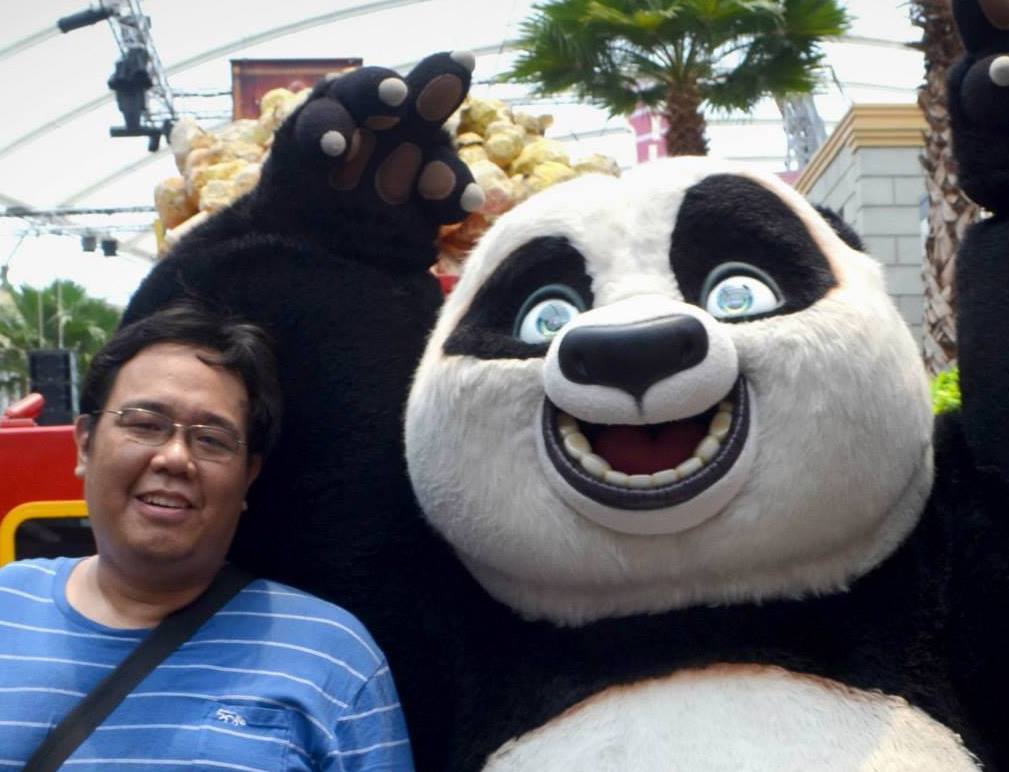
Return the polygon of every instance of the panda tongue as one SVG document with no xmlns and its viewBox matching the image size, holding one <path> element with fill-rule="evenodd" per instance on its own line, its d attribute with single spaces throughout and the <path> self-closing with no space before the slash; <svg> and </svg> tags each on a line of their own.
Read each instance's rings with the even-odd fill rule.
<svg viewBox="0 0 1009 772">
<path fill-rule="evenodd" d="M 628 474 L 650 474 L 666 469 L 674 468 L 692 456 L 695 449 L 708 432 L 704 420 L 688 419 L 654 426 L 610 425 L 599 425 L 591 440 L 593 452 L 605 459 L 613 469 Z"/>
</svg>

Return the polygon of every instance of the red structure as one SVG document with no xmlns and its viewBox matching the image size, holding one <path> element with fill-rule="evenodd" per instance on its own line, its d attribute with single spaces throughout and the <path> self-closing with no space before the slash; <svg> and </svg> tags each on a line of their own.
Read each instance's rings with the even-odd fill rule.
<svg viewBox="0 0 1009 772">
<path fill-rule="evenodd" d="M 90 533 L 81 526 L 83 484 L 74 474 L 76 455 L 72 425 L 38 426 L 34 419 L 40 414 L 46 400 L 39 394 L 31 394 L 7 408 L 0 420 L 0 564 L 14 557 L 36 556 L 50 550 L 55 554 L 70 551 L 70 544 L 55 544 L 68 538 L 86 543 Z M 23 504 L 59 501 L 22 511 L 12 519 L 13 528 L 4 528 L 4 521 L 13 509 Z M 37 523 L 24 532 L 21 526 L 29 522 Z M 78 552 L 84 547 L 73 547 Z"/>
<path fill-rule="evenodd" d="M 82 482 L 73 475 L 76 459 L 72 425 L 36 426 L 34 419 L 41 411 L 44 401 L 40 394 L 31 394 L 8 408 L 0 420 L 0 465 L 3 481 L 0 485 L 0 520 L 14 506 L 28 501 L 62 499 L 81 499 L 83 492 Z"/>
<path fill-rule="evenodd" d="M 640 104 L 638 108 L 629 118 L 629 122 L 635 134 L 637 150 L 637 163 L 642 163 L 667 155 L 665 137 L 668 126 L 668 122 L 664 116 L 655 113 L 649 108 Z"/>
</svg>

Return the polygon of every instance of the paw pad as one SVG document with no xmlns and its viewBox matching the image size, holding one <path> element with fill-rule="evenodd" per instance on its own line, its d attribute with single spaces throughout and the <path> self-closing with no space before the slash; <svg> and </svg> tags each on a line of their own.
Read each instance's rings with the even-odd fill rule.
<svg viewBox="0 0 1009 772">
<path fill-rule="evenodd" d="M 460 102 L 465 89 L 463 82 L 453 74 L 444 74 L 429 82 L 418 96 L 416 104 L 417 113 L 425 120 L 440 123 L 446 120 L 454 110 L 456 105 Z"/>
<path fill-rule="evenodd" d="M 455 189 L 456 177 L 454 172 L 449 165 L 441 161 L 435 161 L 428 164 L 424 169 L 418 181 L 417 188 L 421 196 L 426 200 L 439 201 L 446 199 Z"/>
<path fill-rule="evenodd" d="M 365 125 L 370 129 L 377 131 L 384 131 L 392 128 L 399 124 L 400 120 L 398 116 L 370 116 L 365 121 Z"/>
<path fill-rule="evenodd" d="M 377 171 L 375 183 L 376 190 L 382 200 L 391 205 L 398 205 L 406 202 L 410 195 L 417 173 L 422 161 L 422 151 L 417 145 L 409 142 L 404 142 L 395 149 L 381 164 Z"/>
</svg>

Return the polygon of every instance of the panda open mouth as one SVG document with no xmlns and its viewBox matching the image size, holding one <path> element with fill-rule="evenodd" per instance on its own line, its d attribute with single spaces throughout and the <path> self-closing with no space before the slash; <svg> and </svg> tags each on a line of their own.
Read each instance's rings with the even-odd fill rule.
<svg viewBox="0 0 1009 772">
<path fill-rule="evenodd" d="M 582 494 L 602 504 L 628 510 L 660 509 L 685 502 L 711 486 L 728 472 L 739 457 L 749 431 L 749 406 L 745 380 L 739 376 L 730 393 L 719 403 L 703 413 L 682 420 L 646 425 L 605 425 L 580 421 L 557 408 L 549 399 L 545 399 L 542 429 L 548 456 L 565 481 Z"/>
</svg>

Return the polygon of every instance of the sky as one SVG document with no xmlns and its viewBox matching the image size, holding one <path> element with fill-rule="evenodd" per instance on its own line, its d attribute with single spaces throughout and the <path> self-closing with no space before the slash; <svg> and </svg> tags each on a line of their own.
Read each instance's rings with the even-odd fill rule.
<svg viewBox="0 0 1009 772">
<path fill-rule="evenodd" d="M 433 50 L 468 48 L 479 51 L 473 93 L 517 100 L 516 109 L 556 116 L 548 136 L 565 141 L 574 159 L 597 151 L 610 155 L 625 167 L 635 162 L 635 142 L 626 121 L 567 98 L 529 102 L 522 89 L 488 82 L 512 60 L 504 42 L 515 38 L 532 0 L 291 0 L 258 9 L 243 0 L 144 0 L 156 47 L 176 92 L 217 92 L 217 97 L 178 99 L 177 107 L 224 114 L 230 107 L 230 58 L 361 56 L 367 64 L 407 65 Z M 119 53 L 106 22 L 64 35 L 51 33 L 57 18 L 86 8 L 87 0 L 41 0 L 9 5 L 0 37 L 0 76 L 6 95 L 0 130 L 0 206 L 18 202 L 37 208 L 152 205 L 154 184 L 176 173 L 170 153 L 148 154 L 143 139 L 112 139 L 107 127 L 122 122 L 111 100 L 86 110 L 81 107 L 108 95 L 105 82 Z M 830 131 L 853 103 L 912 103 L 922 75 L 921 55 L 902 45 L 921 36 L 910 24 L 905 0 L 849 0 L 847 6 L 854 20 L 847 40 L 825 44 L 826 66 L 815 102 Z M 90 293 L 122 307 L 150 267 L 155 245 L 148 229 L 153 214 L 118 215 L 117 223 L 134 225 L 138 232 L 120 234 L 119 239 L 133 241 L 138 255 L 121 251 L 115 258 L 82 251 L 78 235 L 36 235 L 20 219 L 0 218 L 0 267 L 6 266 L 11 283 L 44 286 L 61 277 L 84 285 Z M 712 155 L 745 160 L 770 171 L 783 170 L 786 145 L 775 103 L 765 99 L 750 114 L 709 114 L 709 137 Z M 107 218 L 79 218 L 99 227 Z"/>
</svg>

